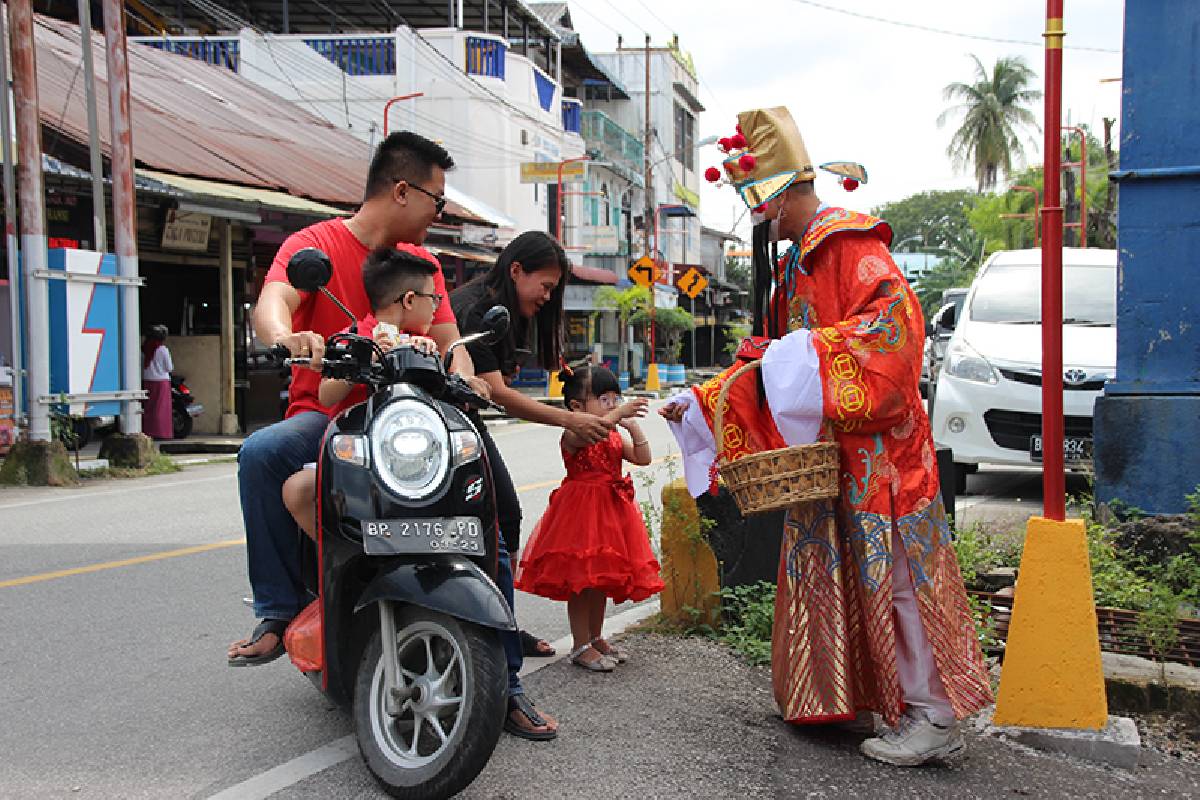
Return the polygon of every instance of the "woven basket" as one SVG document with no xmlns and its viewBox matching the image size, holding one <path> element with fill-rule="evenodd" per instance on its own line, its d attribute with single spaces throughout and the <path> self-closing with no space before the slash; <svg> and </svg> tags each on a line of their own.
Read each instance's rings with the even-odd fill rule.
<svg viewBox="0 0 1200 800">
<path fill-rule="evenodd" d="M 761 514 L 788 508 L 799 503 L 835 498 L 839 495 L 839 459 L 837 443 L 820 442 L 812 444 L 792 446 L 748 455 L 736 460 L 727 460 L 721 447 L 719 458 L 718 471 L 743 515 Z M 718 446 L 724 442 L 724 414 L 728 393 L 734 382 L 744 374 L 760 366 L 761 361 L 754 361 L 735 371 L 718 394 L 714 424 Z"/>
</svg>

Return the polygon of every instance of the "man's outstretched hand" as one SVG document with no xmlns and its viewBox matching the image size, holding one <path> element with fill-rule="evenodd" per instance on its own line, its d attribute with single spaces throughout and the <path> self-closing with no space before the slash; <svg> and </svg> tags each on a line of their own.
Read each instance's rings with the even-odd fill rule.
<svg viewBox="0 0 1200 800">
<path fill-rule="evenodd" d="M 685 405 L 681 403 L 670 403 L 659 409 L 659 414 L 669 422 L 682 423 L 686 409 Z"/>
</svg>

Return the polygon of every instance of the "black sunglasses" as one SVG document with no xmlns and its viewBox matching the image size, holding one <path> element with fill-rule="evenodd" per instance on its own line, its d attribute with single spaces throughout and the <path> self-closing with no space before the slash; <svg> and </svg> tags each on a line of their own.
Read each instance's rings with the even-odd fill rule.
<svg viewBox="0 0 1200 800">
<path fill-rule="evenodd" d="M 439 308 L 443 300 L 443 295 L 439 293 L 428 293 L 412 290 L 411 290 L 398 297 L 396 302 L 402 302 L 404 298 L 410 293 L 419 296 L 429 298 L 435 311 Z"/>
<path fill-rule="evenodd" d="M 429 197 L 434 201 L 436 214 L 441 214 L 444 210 L 448 200 L 443 196 L 437 195 L 432 193 L 418 185 L 403 178 L 396 178 L 395 182 L 406 182 L 408 186 L 417 190 Z"/>
</svg>

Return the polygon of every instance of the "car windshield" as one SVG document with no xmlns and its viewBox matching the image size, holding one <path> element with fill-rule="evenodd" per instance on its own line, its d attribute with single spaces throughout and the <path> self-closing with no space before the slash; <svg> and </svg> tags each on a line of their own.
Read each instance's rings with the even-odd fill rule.
<svg viewBox="0 0 1200 800">
<path fill-rule="evenodd" d="M 989 269 L 980 279 L 971 304 L 971 320 L 981 322 L 1019 324 L 1041 324 L 1041 265 L 998 265 Z M 1064 299 L 1064 322 L 1068 324 L 1110 326 L 1115 323 L 1116 303 L 1116 269 L 1111 266 L 1063 266 Z"/>
</svg>

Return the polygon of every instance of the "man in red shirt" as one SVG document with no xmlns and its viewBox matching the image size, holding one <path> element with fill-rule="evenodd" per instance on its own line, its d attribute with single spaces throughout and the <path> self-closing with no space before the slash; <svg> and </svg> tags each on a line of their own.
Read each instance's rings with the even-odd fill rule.
<svg viewBox="0 0 1200 800">
<path fill-rule="evenodd" d="M 396 246 L 438 263 L 421 245 L 445 204 L 445 172 L 455 163 L 443 147 L 413 132 L 393 133 L 381 143 L 369 167 L 363 204 L 351 218 L 323 221 L 289 236 L 277 253 L 253 314 L 258 340 L 270 345 L 283 344 L 295 356 L 311 356 L 317 364 L 324 353 L 325 338 L 347 326 L 345 315 L 317 293 L 301 293 L 287 282 L 286 269 L 290 257 L 301 248 L 316 247 L 328 255 L 334 268 L 328 288 L 360 320 L 371 311 L 361 277 L 361 265 L 373 248 Z M 239 487 L 247 540 L 249 576 L 254 595 L 254 612 L 262 621 L 249 638 L 231 644 L 228 655 L 230 666 L 259 665 L 283 654 L 282 636 L 287 624 L 309 601 L 301 574 L 301 551 L 296 526 L 282 499 L 282 483 L 305 464 L 316 460 L 328 417 L 318 398 L 320 375 L 317 370 L 296 368 L 293 373 L 286 420 L 258 431 L 246 439 L 239 454 Z M 450 303 L 444 301 L 437 310 L 429 334 L 443 351 L 460 335 Z M 520 686 L 514 674 L 520 666 L 520 646 L 505 642 L 513 685 Z M 462 348 L 456 354 L 452 369 L 473 377 L 469 355 Z M 447 296 L 441 269 L 435 275 L 435 292 Z M 497 576 L 511 602 L 512 576 Z M 471 377 L 475 389 L 488 396 L 487 385 Z M 550 734 L 557 725 L 551 719 L 541 729 Z"/>
</svg>

